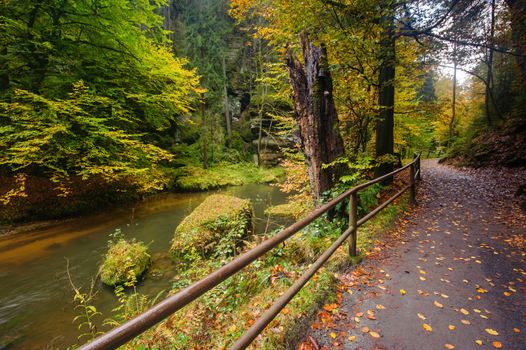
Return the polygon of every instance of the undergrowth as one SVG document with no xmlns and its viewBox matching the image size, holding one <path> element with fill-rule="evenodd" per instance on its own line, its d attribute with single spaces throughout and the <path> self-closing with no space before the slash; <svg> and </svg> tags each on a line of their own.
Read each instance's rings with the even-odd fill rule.
<svg viewBox="0 0 526 350">
<path fill-rule="evenodd" d="M 179 174 L 175 185 L 178 189 L 188 191 L 200 191 L 218 188 L 228 186 L 233 186 L 257 183 L 267 183 L 276 182 L 283 174 L 283 169 L 279 168 L 267 168 L 257 167 L 253 162 L 243 162 L 245 163 L 230 164 L 228 163 L 215 165 L 207 169 L 194 165 L 188 165 L 183 167 L 178 170 Z"/>
<path fill-rule="evenodd" d="M 346 221 L 329 221 L 326 217 L 322 217 L 287 241 L 265 255 L 182 310 L 173 315 L 160 325 L 127 345 L 126 348 L 133 349 L 140 345 L 147 348 L 166 349 L 201 348 L 228 348 L 267 309 L 278 296 L 291 286 L 294 282 L 309 266 L 344 231 Z M 296 337 L 302 330 L 302 322 L 310 318 L 318 309 L 321 304 L 333 301 L 338 284 L 337 273 L 351 264 L 346 244 L 338 249 L 332 257 L 282 311 L 256 340 L 251 346 L 258 349 L 287 349 L 287 341 Z M 361 254 L 366 255 L 382 237 L 383 233 L 407 207 L 407 200 L 405 195 L 359 229 L 358 238 L 358 247 Z M 193 260 L 174 280 L 172 291 L 174 293 L 205 276 L 224 264 L 225 258 L 212 260 Z M 380 189 L 373 187 L 361 197 L 364 206 L 377 206 Z M 261 241 L 261 237 L 247 243 L 247 250 Z"/>
</svg>

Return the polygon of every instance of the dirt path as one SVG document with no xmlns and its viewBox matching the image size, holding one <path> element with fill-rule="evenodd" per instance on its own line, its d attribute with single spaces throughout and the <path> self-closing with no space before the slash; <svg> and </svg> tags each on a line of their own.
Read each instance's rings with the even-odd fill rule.
<svg viewBox="0 0 526 350">
<path fill-rule="evenodd" d="M 407 219 L 404 232 L 394 232 L 393 242 L 377 249 L 360 267 L 341 276 L 342 285 L 337 304 L 324 305 L 299 348 L 304 349 L 468 349 L 526 349 L 526 251 L 525 247 L 526 219 L 512 198 L 520 182 L 526 182 L 526 171 L 462 171 L 439 165 L 433 161 L 423 163 L 423 182 L 419 190 L 419 208 Z"/>
</svg>

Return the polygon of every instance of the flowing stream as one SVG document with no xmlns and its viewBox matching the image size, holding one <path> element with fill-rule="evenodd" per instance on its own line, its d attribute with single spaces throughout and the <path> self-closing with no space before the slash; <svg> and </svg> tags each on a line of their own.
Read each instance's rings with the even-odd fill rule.
<svg viewBox="0 0 526 350">
<path fill-rule="evenodd" d="M 116 229 L 121 229 L 127 238 L 134 238 L 149 243 L 152 256 L 159 259 L 168 249 L 174 230 L 181 220 L 211 193 L 187 193 L 183 194 L 162 194 L 134 204 L 93 215 L 89 215 L 56 223 L 48 227 L 0 238 L 0 349 L 63 349 L 77 342 L 79 334 L 72 319 L 80 312 L 74 309 L 73 292 L 68 280 L 66 265 L 68 259 L 70 274 L 75 285 L 85 291 L 89 289 L 91 279 L 96 276 L 102 257 L 106 250 L 109 236 Z M 286 196 L 276 188 L 266 185 L 248 185 L 219 190 L 251 201 L 254 206 L 256 218 L 256 234 L 276 228 L 277 223 L 268 223 L 264 213 L 265 207 L 286 202 Z M 157 278 L 147 278 L 138 285 L 138 291 L 152 297 L 164 290 L 169 290 L 172 278 L 177 272 L 171 269 Z M 98 279 L 95 283 L 96 296 L 92 304 L 107 317 L 111 317 L 111 310 L 118 304 L 111 288 L 103 287 Z"/>
</svg>

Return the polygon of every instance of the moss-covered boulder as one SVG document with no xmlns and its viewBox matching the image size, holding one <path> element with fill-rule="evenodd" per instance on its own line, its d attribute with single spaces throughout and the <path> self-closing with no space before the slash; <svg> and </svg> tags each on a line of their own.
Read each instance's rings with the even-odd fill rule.
<svg viewBox="0 0 526 350">
<path fill-rule="evenodd" d="M 150 256 L 148 253 L 148 248 L 144 243 L 135 241 L 128 241 L 124 239 L 119 239 L 118 241 L 110 245 L 109 249 L 100 268 L 101 279 L 103 283 L 110 286 L 123 285 L 131 286 L 141 277 L 148 267 L 150 263 Z"/>
<path fill-rule="evenodd" d="M 170 251 L 172 258 L 178 261 L 198 258 L 212 255 L 221 256 L 234 255 L 239 241 L 249 233 L 253 228 L 252 224 L 253 208 L 249 200 L 242 199 L 228 195 L 216 194 L 208 197 L 189 215 L 176 228 Z"/>
</svg>

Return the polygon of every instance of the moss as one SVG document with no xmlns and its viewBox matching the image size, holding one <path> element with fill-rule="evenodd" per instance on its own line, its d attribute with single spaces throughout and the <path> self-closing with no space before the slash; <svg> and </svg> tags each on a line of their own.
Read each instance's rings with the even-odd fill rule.
<svg viewBox="0 0 526 350">
<path fill-rule="evenodd" d="M 188 260 L 197 257 L 203 257 L 209 255 L 213 252 L 218 253 L 229 253 L 225 255 L 233 255 L 235 248 L 232 243 L 246 236 L 252 229 L 252 224 L 253 208 L 250 201 L 227 195 L 217 194 L 209 196 L 189 215 L 176 228 L 170 251 L 172 257 L 176 260 Z"/>
<path fill-rule="evenodd" d="M 265 214 L 268 215 L 277 217 L 286 218 L 299 219 L 305 212 L 305 205 L 302 203 L 290 202 L 292 203 L 287 203 L 273 206 L 269 207 L 265 210 Z"/>
<path fill-rule="evenodd" d="M 176 181 L 176 187 L 186 191 L 200 191 L 229 186 L 235 186 L 256 183 L 265 183 L 276 182 L 283 174 L 283 168 L 261 168 L 252 163 L 247 162 L 236 164 L 222 164 L 206 169 L 196 166 L 185 166 L 180 171 L 181 174 Z"/>
<path fill-rule="evenodd" d="M 150 263 L 150 256 L 148 253 L 148 248 L 144 243 L 133 241 L 130 242 L 120 238 L 116 243 L 111 244 L 108 251 L 100 268 L 101 279 L 104 284 L 111 286 L 122 285 L 133 285 L 136 281 L 146 270 Z"/>
</svg>

